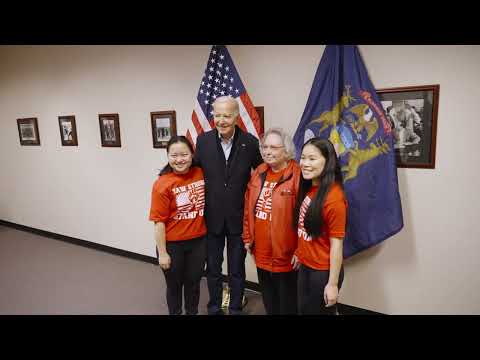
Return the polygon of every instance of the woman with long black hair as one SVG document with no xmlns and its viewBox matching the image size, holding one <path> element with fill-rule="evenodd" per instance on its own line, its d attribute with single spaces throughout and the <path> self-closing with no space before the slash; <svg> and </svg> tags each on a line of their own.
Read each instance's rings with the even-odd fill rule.
<svg viewBox="0 0 480 360">
<path fill-rule="evenodd" d="M 298 246 L 294 257 L 295 267 L 299 266 L 298 283 L 298 305 L 300 314 L 337 314 L 336 305 L 344 275 L 343 264 L 343 238 L 345 234 L 347 207 L 347 203 L 343 188 L 342 174 L 334 147 L 330 141 L 318 138 L 312 138 L 303 145 L 300 163 L 302 178 L 295 211 L 295 222 L 298 226 Z"/>
</svg>

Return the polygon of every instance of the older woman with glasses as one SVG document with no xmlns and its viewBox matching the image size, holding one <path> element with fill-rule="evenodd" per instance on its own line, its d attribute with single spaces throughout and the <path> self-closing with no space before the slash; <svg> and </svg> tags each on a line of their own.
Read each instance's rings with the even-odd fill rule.
<svg viewBox="0 0 480 360">
<path fill-rule="evenodd" d="M 260 150 L 264 163 L 259 165 L 251 177 L 245 196 L 243 238 L 246 250 L 254 257 L 263 300 L 267 314 L 272 315 L 297 314 L 297 273 L 292 261 L 294 253 L 297 247 L 297 234 L 293 223 L 295 206 L 302 171 L 294 160 L 294 145 L 291 138 L 280 128 L 268 129 L 260 143 Z"/>
</svg>

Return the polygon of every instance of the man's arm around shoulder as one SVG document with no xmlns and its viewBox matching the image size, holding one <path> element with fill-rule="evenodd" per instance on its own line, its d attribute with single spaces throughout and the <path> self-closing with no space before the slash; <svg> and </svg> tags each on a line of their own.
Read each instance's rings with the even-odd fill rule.
<svg viewBox="0 0 480 360">
<path fill-rule="evenodd" d="M 260 152 L 259 147 L 259 142 L 257 138 L 251 134 L 247 133 L 251 147 L 254 152 L 252 162 L 252 168 L 255 169 L 261 164 L 263 163 L 263 159 Z"/>
<path fill-rule="evenodd" d="M 203 168 L 202 163 L 202 159 L 201 155 L 202 151 L 202 146 L 203 140 L 205 133 L 203 133 L 197 137 L 195 150 L 193 162 L 195 165 L 200 167 Z"/>
</svg>

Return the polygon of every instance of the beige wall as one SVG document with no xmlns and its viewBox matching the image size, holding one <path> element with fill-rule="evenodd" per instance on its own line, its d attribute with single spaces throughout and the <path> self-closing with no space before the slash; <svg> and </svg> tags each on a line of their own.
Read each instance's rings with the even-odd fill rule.
<svg viewBox="0 0 480 360">
<path fill-rule="evenodd" d="M 147 220 L 151 185 L 155 179 L 157 171 L 166 161 L 165 150 L 153 149 L 149 116 L 150 111 L 176 110 L 178 133 L 185 133 L 210 46 L 0 46 L 0 219 L 66 235 L 154 257 L 152 226 Z M 343 303 L 391 314 L 480 314 L 480 279 L 478 275 L 480 247 L 480 231 L 477 225 L 479 194 L 474 185 L 479 173 L 476 137 L 480 130 L 477 114 L 480 53 L 479 46 L 359 46 L 373 82 L 377 88 L 437 83 L 441 85 L 437 141 L 437 162 L 435 170 L 399 169 L 399 180 L 406 226 L 402 232 L 378 246 L 354 257 L 346 262 L 346 279 L 340 296 Z M 324 46 L 229 46 L 232 56 L 255 105 L 265 105 L 266 126 L 279 125 L 293 133 L 301 117 Z M 101 148 L 98 113 L 120 113 L 122 148 Z M 16 118 L 38 116 L 42 147 L 19 146 Z M 57 116 L 76 114 L 79 147 L 61 147 Z M 247 263 L 247 279 L 256 281 L 255 270 L 250 258 Z"/>
</svg>

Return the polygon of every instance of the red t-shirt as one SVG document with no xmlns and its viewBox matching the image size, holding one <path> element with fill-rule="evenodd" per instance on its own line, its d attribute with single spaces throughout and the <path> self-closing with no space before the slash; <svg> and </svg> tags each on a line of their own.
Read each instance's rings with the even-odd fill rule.
<svg viewBox="0 0 480 360">
<path fill-rule="evenodd" d="M 153 186 L 151 200 L 151 206 L 149 220 L 156 222 L 161 222 L 165 223 L 166 231 L 166 240 L 170 241 L 187 240 L 206 235 L 206 227 L 204 219 L 204 213 L 205 195 L 204 190 L 205 186 L 203 172 L 199 167 L 192 167 L 187 174 L 180 174 L 170 173 L 159 177 L 155 182 Z"/>
<path fill-rule="evenodd" d="M 321 234 L 319 237 L 312 239 L 307 233 L 304 227 L 304 218 L 307 210 L 318 189 L 318 186 L 313 186 L 302 203 L 300 210 L 298 232 L 298 247 L 295 253 L 301 263 L 311 268 L 318 270 L 330 270 L 330 237 L 342 239 L 345 235 L 347 202 L 343 191 L 337 183 L 334 183 L 326 196 L 322 210 L 323 224 Z"/>
<path fill-rule="evenodd" d="M 272 198 L 273 190 L 282 177 L 286 169 L 274 173 L 270 167 L 267 171 L 266 178 L 256 204 L 255 211 L 255 222 L 254 226 L 255 236 L 255 251 L 258 256 L 269 254 L 272 256 L 272 243 L 270 234 L 271 228 Z M 268 261 L 272 259 L 264 259 Z"/>
</svg>

